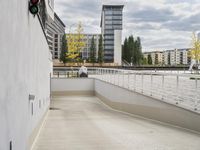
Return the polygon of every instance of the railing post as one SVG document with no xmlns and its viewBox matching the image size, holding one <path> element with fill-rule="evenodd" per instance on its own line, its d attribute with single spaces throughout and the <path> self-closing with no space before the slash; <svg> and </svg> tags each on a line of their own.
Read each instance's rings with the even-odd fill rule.
<svg viewBox="0 0 200 150">
<path fill-rule="evenodd" d="M 142 72 L 142 94 L 144 90 L 143 89 L 144 76 Z"/>
<path fill-rule="evenodd" d="M 164 93 L 164 73 L 162 76 L 162 90 Z M 162 92 L 162 101 L 164 98 L 164 94 Z"/>
<path fill-rule="evenodd" d="M 153 96 L 153 91 L 152 93 L 153 88 L 152 90 L 153 86 L 153 76 L 151 72 L 151 89 L 150 90 L 151 94 L 149 95 Z"/>
<path fill-rule="evenodd" d="M 177 75 L 177 80 L 176 78 L 177 83 L 176 81 L 176 87 L 178 91 L 179 83 L 179 75 Z"/>
<path fill-rule="evenodd" d="M 120 81 L 119 83 L 120 77 L 120 72 L 118 70 L 118 79 L 117 83 L 119 84 L 117 84 L 119 87 Z"/>
<path fill-rule="evenodd" d="M 58 73 L 58 79 L 59 77 L 59 71 Z"/>
<path fill-rule="evenodd" d="M 128 71 L 128 83 L 127 83 L 128 85 L 128 89 L 130 89 L 130 75 Z"/>
<path fill-rule="evenodd" d="M 124 84 L 125 80 L 124 78 L 125 78 L 124 74 L 125 74 L 123 69 L 123 81 L 122 85 L 123 83 L 122 87 L 125 87 L 125 82 Z"/>
<path fill-rule="evenodd" d="M 136 72 L 134 75 L 134 91 L 136 91 Z"/>
</svg>

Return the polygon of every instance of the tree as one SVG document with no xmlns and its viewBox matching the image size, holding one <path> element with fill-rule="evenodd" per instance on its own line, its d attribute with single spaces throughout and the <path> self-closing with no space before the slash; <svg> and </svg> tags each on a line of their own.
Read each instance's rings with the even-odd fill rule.
<svg viewBox="0 0 200 150">
<path fill-rule="evenodd" d="M 99 41 L 99 45 L 98 56 L 98 62 L 102 65 L 104 59 L 103 48 L 103 39 L 101 34 Z"/>
<path fill-rule="evenodd" d="M 68 59 L 67 58 L 67 54 L 66 56 L 67 52 L 67 48 L 66 35 L 64 34 L 62 38 L 62 44 L 60 56 L 60 62 L 63 62 L 64 66 L 65 65 Z"/>
<path fill-rule="evenodd" d="M 136 50 L 136 54 L 137 58 L 136 56 L 137 60 L 136 58 L 136 64 L 139 65 L 141 64 L 142 60 L 142 49 L 140 36 L 139 38 L 138 36 L 136 42 L 135 40 Z"/>
<path fill-rule="evenodd" d="M 196 64 L 198 64 L 200 60 L 200 39 L 194 34 L 196 33 L 193 33 L 192 38 L 192 49 L 190 50 L 190 54 L 191 58 L 195 60 L 196 62 Z"/>
<path fill-rule="evenodd" d="M 147 65 L 148 63 L 148 61 L 146 57 L 142 56 L 142 65 Z"/>
<path fill-rule="evenodd" d="M 127 61 L 128 61 L 128 40 L 129 39 L 125 38 L 123 48 L 122 54 L 122 58 Z"/>
<path fill-rule="evenodd" d="M 83 30 L 83 28 L 81 22 L 78 25 L 77 30 L 76 28 L 76 32 L 75 34 L 69 33 L 67 37 L 67 45 L 68 47 L 67 58 L 74 62 L 75 61 L 80 61 L 81 57 L 81 51 L 82 49 L 85 45 L 84 38 L 84 34 L 82 34 Z"/>
<path fill-rule="evenodd" d="M 134 58 L 135 54 L 135 50 L 133 49 L 135 49 L 134 44 L 134 37 L 133 36 L 129 36 L 128 41 L 128 49 L 127 56 L 128 54 L 127 59 L 127 61 L 130 63 L 136 64 L 134 62 L 135 60 L 135 56 Z"/>
<path fill-rule="evenodd" d="M 95 55 L 96 48 L 94 39 L 94 35 L 92 38 L 90 50 L 90 62 L 94 64 L 96 60 Z"/>
<path fill-rule="evenodd" d="M 136 41 L 132 35 L 127 38 L 125 38 L 123 47 L 122 58 L 127 61 L 127 62 L 132 63 L 136 65 L 140 65 L 142 62 L 142 49 L 140 37 L 137 37 Z"/>
<path fill-rule="evenodd" d="M 147 61 L 149 65 L 152 65 L 152 58 L 150 54 L 149 53 Z"/>
</svg>

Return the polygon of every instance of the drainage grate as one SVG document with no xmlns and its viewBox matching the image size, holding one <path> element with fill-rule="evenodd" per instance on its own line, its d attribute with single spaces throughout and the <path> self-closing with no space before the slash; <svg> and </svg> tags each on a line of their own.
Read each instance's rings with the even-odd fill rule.
<svg viewBox="0 0 200 150">
<path fill-rule="evenodd" d="M 58 108 L 50 107 L 50 110 L 61 110 Z"/>
</svg>

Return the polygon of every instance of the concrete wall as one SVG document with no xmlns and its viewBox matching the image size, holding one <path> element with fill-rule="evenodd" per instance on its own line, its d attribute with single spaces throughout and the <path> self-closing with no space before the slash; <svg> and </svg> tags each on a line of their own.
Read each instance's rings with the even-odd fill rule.
<svg viewBox="0 0 200 150">
<path fill-rule="evenodd" d="M 0 150 L 9 150 L 10 142 L 12 142 L 12 150 L 28 150 L 29 142 L 31 143 L 34 138 L 34 131 L 35 131 L 48 108 L 50 100 L 50 75 L 52 62 L 51 61 L 51 55 L 49 52 L 49 48 L 37 16 L 33 17 L 28 10 L 28 0 L 11 0 L 5 1 L 1 0 L 0 3 L 1 8 L 0 11 L 0 53 L 0 104 Z M 29 101 L 29 94 L 35 95 L 35 101 Z"/>
<path fill-rule="evenodd" d="M 118 63 L 116 64 L 121 65 L 122 63 L 122 43 L 121 45 L 122 41 L 122 31 L 120 30 L 115 30 L 114 33 L 114 63 Z"/>
<path fill-rule="evenodd" d="M 90 94 L 94 94 L 94 79 L 86 78 L 82 79 L 72 78 L 66 79 L 58 78 L 60 79 L 54 78 L 51 82 L 51 87 L 52 95 L 57 95 L 55 96 L 61 95 L 65 95 L 82 94 L 86 95 Z"/>
<path fill-rule="evenodd" d="M 133 114 L 145 117 L 151 119 L 167 123 L 177 126 L 189 129 L 200 132 L 200 114 L 178 107 L 177 106 L 166 103 L 159 100 L 154 99 L 128 90 L 99 80 L 95 80 L 95 93 L 97 97 L 98 97 L 105 103 L 111 107 L 115 109 Z"/>
</svg>

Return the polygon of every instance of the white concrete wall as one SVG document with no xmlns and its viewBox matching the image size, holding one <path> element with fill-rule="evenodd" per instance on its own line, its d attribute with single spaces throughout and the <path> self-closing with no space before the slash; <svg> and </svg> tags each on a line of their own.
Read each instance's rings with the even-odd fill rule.
<svg viewBox="0 0 200 150">
<path fill-rule="evenodd" d="M 166 103 L 159 100 L 154 99 L 128 90 L 99 80 L 95 80 L 95 94 L 105 103 L 111 107 L 118 110 L 141 116 L 151 119 L 156 120 L 170 124 L 188 129 L 189 129 L 200 132 L 200 114 L 178 107 L 177 106 Z"/>
<path fill-rule="evenodd" d="M 37 16 L 33 17 L 28 10 L 28 0 L 11 0 L 5 1 L 1 0 L 0 3 L 1 8 L 0 11 L 0 53 L 1 51 L 0 58 L 0 150 L 9 150 L 9 142 L 12 141 L 12 146 L 13 150 L 28 150 L 28 144 L 30 136 L 49 106 L 50 91 L 50 87 L 51 57 L 47 43 L 40 24 Z M 29 102 L 29 94 L 33 94 L 36 96 L 33 102 Z M 32 103 L 33 105 L 33 116 L 32 113 Z"/>
<path fill-rule="evenodd" d="M 93 93 L 94 91 L 94 79 L 86 78 L 83 79 L 79 78 L 71 78 L 65 79 L 59 78 L 53 78 L 51 82 L 51 88 L 52 94 L 82 94 L 86 94 Z"/>
<path fill-rule="evenodd" d="M 122 31 L 120 30 L 115 30 L 114 33 L 114 63 L 118 64 L 119 65 L 123 64 L 122 63 L 122 44 L 121 46 L 122 40 Z"/>
</svg>

